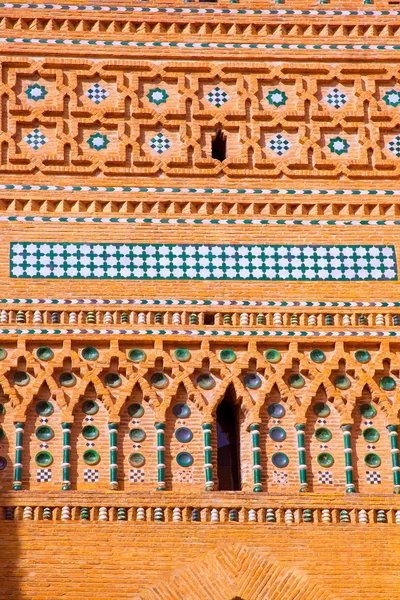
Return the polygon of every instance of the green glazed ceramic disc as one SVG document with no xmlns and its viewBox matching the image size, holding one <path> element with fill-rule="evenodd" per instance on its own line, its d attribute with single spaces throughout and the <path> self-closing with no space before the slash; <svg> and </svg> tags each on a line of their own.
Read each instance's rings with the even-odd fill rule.
<svg viewBox="0 0 400 600">
<path fill-rule="evenodd" d="M 4 457 L 0 456 L 0 470 L 4 470 L 7 466 L 7 459 Z"/>
<path fill-rule="evenodd" d="M 82 410 L 85 414 L 92 415 L 96 414 L 99 410 L 99 406 L 96 401 L 92 400 L 85 400 L 82 404 Z"/>
<path fill-rule="evenodd" d="M 129 431 L 129 435 L 130 439 L 134 442 L 141 442 L 145 440 L 146 436 L 146 434 L 144 430 L 139 428 L 134 428 Z"/>
<path fill-rule="evenodd" d="M 144 361 L 146 358 L 146 354 L 142 349 L 138 348 L 134 348 L 130 350 L 129 350 L 127 355 L 129 360 L 133 362 L 138 363 Z"/>
<path fill-rule="evenodd" d="M 176 348 L 174 352 L 174 357 L 178 360 L 184 362 L 189 360 L 191 356 L 191 352 L 188 349 L 184 348 Z"/>
<path fill-rule="evenodd" d="M 318 349 L 315 349 L 310 352 L 310 356 L 311 360 L 317 363 L 321 363 L 326 359 L 325 354 L 322 350 Z"/>
<path fill-rule="evenodd" d="M 372 427 L 368 427 L 362 431 L 363 438 L 368 442 L 373 443 L 378 441 L 380 437 L 378 430 Z"/>
<path fill-rule="evenodd" d="M 394 379 L 389 376 L 385 376 L 380 379 L 380 387 L 386 391 L 390 391 L 394 389 L 396 387 L 396 383 Z"/>
<path fill-rule="evenodd" d="M 183 403 L 177 403 L 173 408 L 173 412 L 176 417 L 180 419 L 184 419 L 190 416 L 191 412 L 190 408 L 187 404 Z"/>
<path fill-rule="evenodd" d="M 82 434 L 85 439 L 92 440 L 97 438 L 99 434 L 99 432 L 98 428 L 93 425 L 85 425 L 82 430 Z"/>
<path fill-rule="evenodd" d="M 153 373 L 150 378 L 150 381 L 151 385 L 158 389 L 160 389 L 165 388 L 168 384 L 168 379 L 164 373 Z"/>
<path fill-rule="evenodd" d="M 332 433 L 329 429 L 324 427 L 321 427 L 316 429 L 314 433 L 315 437 L 318 441 L 325 442 L 326 442 L 330 441 L 332 437 Z"/>
<path fill-rule="evenodd" d="M 75 385 L 76 383 L 76 378 L 74 374 L 72 373 L 67 373 L 69 372 L 60 374 L 59 379 L 60 384 L 65 387 L 71 387 Z"/>
<path fill-rule="evenodd" d="M 377 412 L 376 408 L 371 404 L 369 403 L 365 403 L 367 404 L 362 404 L 360 407 L 360 412 L 362 416 L 368 419 L 372 419 L 376 416 Z"/>
<path fill-rule="evenodd" d="M 355 356 L 354 354 L 356 360 L 361 363 L 366 363 L 370 361 L 371 357 L 370 353 L 366 350 L 360 349 L 355 352 Z"/>
<path fill-rule="evenodd" d="M 350 380 L 347 376 L 343 375 L 344 376 L 339 376 L 335 377 L 334 383 L 336 388 L 343 390 L 345 390 L 349 388 L 351 384 Z"/>
<path fill-rule="evenodd" d="M 267 410 L 269 415 L 277 420 L 285 415 L 285 409 L 283 405 L 277 403 L 273 403 L 269 405 Z"/>
<path fill-rule="evenodd" d="M 197 378 L 197 385 L 203 389 L 208 390 L 212 389 L 215 385 L 215 381 L 211 374 L 204 373 L 200 374 Z"/>
<path fill-rule="evenodd" d="M 251 389 L 258 389 L 261 385 L 262 381 L 259 375 L 254 373 L 248 373 L 244 378 L 244 382 L 245 386 Z"/>
<path fill-rule="evenodd" d="M 186 452 L 181 452 L 176 456 L 176 460 L 179 466 L 184 467 L 188 467 L 192 465 L 193 463 L 193 457 L 190 453 Z"/>
<path fill-rule="evenodd" d="M 140 453 L 136 452 L 129 455 L 129 462 L 131 466 L 137 468 L 142 467 L 145 463 L 145 459 L 143 455 Z"/>
<path fill-rule="evenodd" d="M 269 431 L 269 435 L 272 440 L 276 442 L 281 442 L 285 440 L 286 438 L 286 433 L 284 429 L 280 427 L 274 427 Z"/>
<path fill-rule="evenodd" d="M 314 409 L 313 409 L 315 414 L 320 417 L 324 417 L 329 416 L 330 412 L 330 408 L 327 403 L 321 402 L 319 402 L 315 404 Z"/>
<path fill-rule="evenodd" d="M 332 455 L 330 453 L 326 452 L 321 452 L 317 457 L 317 461 L 320 466 L 325 467 L 329 467 L 333 465 L 334 463 L 334 459 Z"/>
<path fill-rule="evenodd" d="M 236 359 L 236 354 L 233 350 L 229 349 L 225 349 L 220 352 L 220 360 L 226 363 L 233 363 Z"/>
<path fill-rule="evenodd" d="M 95 465 L 99 462 L 100 458 L 98 452 L 92 449 L 88 450 L 84 452 L 82 457 L 85 463 L 91 465 Z"/>
<path fill-rule="evenodd" d="M 54 413 L 54 408 L 52 404 L 50 402 L 46 401 L 41 401 L 36 404 L 35 411 L 41 416 L 45 416 L 45 417 L 49 416 Z"/>
<path fill-rule="evenodd" d="M 52 439 L 54 437 L 54 433 L 53 429 L 49 426 L 42 425 L 44 426 L 39 426 L 36 430 L 36 436 L 39 440 L 43 441 L 47 441 Z"/>
<path fill-rule="evenodd" d="M 281 452 L 277 452 L 272 455 L 271 460 L 274 466 L 278 468 L 282 468 L 286 467 L 289 463 L 289 459 L 287 455 Z"/>
<path fill-rule="evenodd" d="M 36 464 L 41 467 L 47 467 L 51 465 L 53 461 L 53 458 L 50 452 L 45 451 L 41 451 L 36 454 L 35 459 Z"/>
<path fill-rule="evenodd" d="M 118 387 L 121 383 L 121 378 L 119 374 L 115 373 L 107 373 L 105 376 L 105 384 L 109 387 Z"/>
<path fill-rule="evenodd" d="M 182 443 L 187 443 L 191 441 L 193 437 L 193 433 L 192 432 L 189 428 L 185 427 L 179 427 L 175 432 L 175 436 L 178 441 Z"/>
<path fill-rule="evenodd" d="M 137 403 L 133 403 L 128 406 L 128 413 L 131 417 L 135 418 L 139 418 L 143 416 L 144 412 L 144 408 L 141 404 Z"/>
<path fill-rule="evenodd" d="M 0 441 L 4 439 L 5 435 L 5 433 L 4 429 L 0 427 Z"/>
<path fill-rule="evenodd" d="M 0 348 L 0 360 L 4 360 L 7 356 L 7 352 L 5 348 L 1 347 Z"/>
<path fill-rule="evenodd" d="M 96 360 L 99 356 L 99 352 L 98 351 L 95 347 L 91 346 L 87 346 L 82 349 L 81 354 L 84 359 L 90 361 Z"/>
<path fill-rule="evenodd" d="M 47 361 L 53 358 L 54 354 L 51 348 L 50 348 L 46 346 L 41 346 L 36 350 L 36 354 L 39 360 L 46 361 Z"/>
<path fill-rule="evenodd" d="M 30 380 L 30 376 L 27 372 L 21 371 L 16 371 L 13 376 L 14 384 L 18 386 L 24 386 L 28 384 Z"/>
<path fill-rule="evenodd" d="M 380 456 L 374 453 L 369 453 L 365 455 L 364 460 L 365 464 L 370 467 L 375 468 L 380 466 L 381 462 Z"/>
<path fill-rule="evenodd" d="M 297 389 L 301 388 L 305 385 L 305 381 L 304 377 L 300 374 L 296 373 L 292 374 L 288 377 L 288 382 L 290 386 Z"/>
<path fill-rule="evenodd" d="M 280 361 L 281 359 L 281 354 L 278 350 L 274 349 L 270 349 L 266 351 L 265 351 L 264 355 L 266 360 L 271 363 L 276 363 Z"/>
</svg>

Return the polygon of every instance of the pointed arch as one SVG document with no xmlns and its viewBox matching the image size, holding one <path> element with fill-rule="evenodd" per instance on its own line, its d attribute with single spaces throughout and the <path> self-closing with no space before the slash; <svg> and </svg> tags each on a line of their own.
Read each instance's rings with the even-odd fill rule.
<svg viewBox="0 0 400 600">
<path fill-rule="evenodd" d="M 237 401 L 245 408 L 246 415 L 251 414 L 254 406 L 254 404 L 250 395 L 239 378 L 231 374 L 231 375 L 223 379 L 213 395 L 212 401 L 208 408 L 209 415 L 215 415 L 218 406 L 223 399 L 229 386 L 232 385 L 235 391 Z"/>
<path fill-rule="evenodd" d="M 108 413 L 111 413 L 113 408 L 113 404 L 110 393 L 108 391 L 102 383 L 96 371 L 88 371 L 82 378 L 74 389 L 69 407 L 70 414 L 72 414 L 80 399 L 86 392 L 89 385 L 92 384 L 97 395 L 101 400 Z"/>
</svg>

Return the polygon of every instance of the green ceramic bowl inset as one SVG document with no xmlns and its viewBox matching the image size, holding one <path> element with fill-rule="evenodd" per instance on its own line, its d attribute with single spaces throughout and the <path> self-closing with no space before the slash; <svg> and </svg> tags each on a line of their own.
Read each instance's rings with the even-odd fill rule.
<svg viewBox="0 0 400 600">
<path fill-rule="evenodd" d="M 89 449 L 84 452 L 82 457 L 84 462 L 87 464 L 91 465 L 95 465 L 99 462 L 100 458 L 98 452 L 92 449 Z"/>
<path fill-rule="evenodd" d="M 223 349 L 225 350 L 220 351 L 220 360 L 226 363 L 233 363 L 236 359 L 236 354 L 233 350 L 229 349 Z"/>
<path fill-rule="evenodd" d="M 247 373 L 244 378 L 244 382 L 245 386 L 251 389 L 257 389 L 261 386 L 262 382 L 262 381 L 259 375 L 255 373 Z"/>
<path fill-rule="evenodd" d="M 281 452 L 277 452 L 272 455 L 271 460 L 273 465 L 278 468 L 282 468 L 286 467 L 289 463 L 289 459 L 287 455 Z"/>
<path fill-rule="evenodd" d="M 366 442 L 373 443 L 378 441 L 380 437 L 378 430 L 372 427 L 368 427 L 362 431 L 363 438 L 364 438 Z"/>
<path fill-rule="evenodd" d="M 142 349 L 138 348 L 133 348 L 129 350 L 127 355 L 128 359 L 132 362 L 137 363 L 144 361 L 146 358 L 146 354 Z"/>
<path fill-rule="evenodd" d="M 189 443 L 193 438 L 193 434 L 191 430 L 189 428 L 185 427 L 179 427 L 175 432 L 175 436 L 178 441 L 182 443 Z"/>
<path fill-rule="evenodd" d="M 314 434 L 316 439 L 321 442 L 327 442 L 331 440 L 332 439 L 332 435 L 331 431 L 327 428 L 323 427 L 320 427 L 315 430 Z"/>
<path fill-rule="evenodd" d="M 157 373 L 153 373 L 150 378 L 150 382 L 152 386 L 158 389 L 162 389 L 166 387 L 168 384 L 168 379 L 166 375 L 163 373 L 159 372 Z"/>
<path fill-rule="evenodd" d="M 7 459 L 4 457 L 0 456 L 0 471 L 5 469 L 7 466 Z"/>
<path fill-rule="evenodd" d="M 303 376 L 301 374 L 297 373 L 292 373 L 288 378 L 288 382 L 289 386 L 294 388 L 297 389 L 302 388 L 305 384 L 305 380 Z"/>
<path fill-rule="evenodd" d="M 14 384 L 18 386 L 24 386 L 28 384 L 30 380 L 30 376 L 27 372 L 21 371 L 16 371 L 13 376 Z"/>
<path fill-rule="evenodd" d="M 362 349 L 355 351 L 354 355 L 356 360 L 361 363 L 366 363 L 370 361 L 371 357 L 370 353 L 367 350 Z"/>
<path fill-rule="evenodd" d="M 174 356 L 176 360 L 183 362 L 185 362 L 189 360 L 191 356 L 191 352 L 188 349 L 184 348 L 176 348 L 174 352 Z"/>
<path fill-rule="evenodd" d="M 134 428 L 129 431 L 129 435 L 130 439 L 134 442 L 141 442 L 145 440 L 146 438 L 146 434 L 144 430 L 139 428 Z"/>
<path fill-rule="evenodd" d="M 36 354 L 39 360 L 46 361 L 53 359 L 54 353 L 50 347 L 45 346 L 41 346 L 36 350 Z"/>
<path fill-rule="evenodd" d="M 379 467 L 381 463 L 381 460 L 379 456 L 375 453 L 367 453 L 364 458 L 364 461 L 367 466 L 374 468 Z"/>
<path fill-rule="evenodd" d="M 1 347 L 0 348 L 0 360 L 4 360 L 7 356 L 7 352 L 5 348 Z"/>
<path fill-rule="evenodd" d="M 115 373 L 107 373 L 105 376 L 104 380 L 106 385 L 113 388 L 117 387 L 121 385 L 122 380 L 119 374 Z"/>
<path fill-rule="evenodd" d="M 273 403 L 269 405 L 267 410 L 269 415 L 277 420 L 285 415 L 285 407 L 281 404 L 275 403 Z"/>
<path fill-rule="evenodd" d="M 315 349 L 310 352 L 310 357 L 313 362 L 320 363 L 324 362 L 325 358 L 326 358 L 325 354 L 322 350 L 318 349 Z"/>
<path fill-rule="evenodd" d="M 322 467 L 331 467 L 334 463 L 334 459 L 332 455 L 330 453 L 326 452 L 322 452 L 317 456 L 317 460 L 318 464 Z"/>
<path fill-rule="evenodd" d="M 187 404 L 183 403 L 177 403 L 173 408 L 173 412 L 176 417 L 180 419 L 184 419 L 189 417 L 191 413 L 191 409 L 190 408 Z"/>
<path fill-rule="evenodd" d="M 99 435 L 99 431 L 97 427 L 93 425 L 85 425 L 82 430 L 82 434 L 85 439 L 91 440 L 96 439 Z"/>
<path fill-rule="evenodd" d="M 99 357 L 99 353 L 97 349 L 95 347 L 91 346 L 87 346 L 82 349 L 81 354 L 84 359 L 89 361 L 93 361 L 97 359 Z"/>
<path fill-rule="evenodd" d="M 212 389 L 215 385 L 215 381 L 212 375 L 207 373 L 201 373 L 197 378 L 197 385 L 201 388 L 207 390 L 208 390 Z"/>
<path fill-rule="evenodd" d="M 351 383 L 350 379 L 345 375 L 343 375 L 335 377 L 334 383 L 335 387 L 339 389 L 344 390 L 348 389 L 350 387 Z"/>
<path fill-rule="evenodd" d="M 281 442 L 285 440 L 286 438 L 286 433 L 284 429 L 280 427 L 274 427 L 269 431 L 269 435 L 272 440 L 276 442 Z"/>
<path fill-rule="evenodd" d="M 281 359 L 281 354 L 278 350 L 274 349 L 270 349 L 266 351 L 265 350 L 264 356 L 267 361 L 271 363 L 276 363 L 280 361 Z"/>
<path fill-rule="evenodd" d="M 317 403 L 316 403 L 313 409 L 315 414 L 320 417 L 325 417 L 329 416 L 330 412 L 330 408 L 329 405 L 323 402 L 319 402 Z"/>
<path fill-rule="evenodd" d="M 186 452 L 181 452 L 176 456 L 176 460 L 179 466 L 184 467 L 188 467 L 192 465 L 194 460 L 192 455 L 190 453 Z"/>
<path fill-rule="evenodd" d="M 380 379 L 380 386 L 383 390 L 387 391 L 391 391 L 392 390 L 396 387 L 396 383 L 394 379 L 389 376 L 385 376 Z"/>
<path fill-rule="evenodd" d="M 141 404 L 137 403 L 133 403 L 128 406 L 128 413 L 131 417 L 135 418 L 139 418 L 143 416 L 144 412 L 144 408 Z"/>
<path fill-rule="evenodd" d="M 376 407 L 369 403 L 365 403 L 360 406 L 360 411 L 361 415 L 367 419 L 371 419 L 375 417 L 377 413 Z"/>
<path fill-rule="evenodd" d="M 99 406 L 97 402 L 93 400 L 85 400 L 82 404 L 82 410 L 85 414 L 92 415 L 96 414 L 99 410 Z"/>
<path fill-rule="evenodd" d="M 135 468 L 139 468 L 143 466 L 145 463 L 145 459 L 143 455 L 143 454 L 136 452 L 129 455 L 129 462 L 131 466 Z"/>
<path fill-rule="evenodd" d="M 44 426 L 39 426 L 36 430 L 36 436 L 39 440 L 43 441 L 47 441 L 51 440 L 54 436 L 54 432 L 52 428 L 50 426 L 42 425 Z"/>
<path fill-rule="evenodd" d="M 46 401 L 41 401 L 36 404 L 36 405 L 35 409 L 38 415 L 46 417 L 52 415 L 54 411 L 54 407 L 50 402 Z"/>
<path fill-rule="evenodd" d="M 5 433 L 4 429 L 0 427 L 0 441 L 4 439 L 5 437 Z"/>
<path fill-rule="evenodd" d="M 65 387 L 71 387 L 75 385 L 76 383 L 76 378 L 74 374 L 70 372 L 66 372 L 61 374 L 60 373 L 59 380 L 60 384 Z"/>
<path fill-rule="evenodd" d="M 41 451 L 36 454 L 35 459 L 36 464 L 41 467 L 47 467 L 51 465 L 53 461 L 53 458 L 50 452 L 46 451 Z"/>
</svg>

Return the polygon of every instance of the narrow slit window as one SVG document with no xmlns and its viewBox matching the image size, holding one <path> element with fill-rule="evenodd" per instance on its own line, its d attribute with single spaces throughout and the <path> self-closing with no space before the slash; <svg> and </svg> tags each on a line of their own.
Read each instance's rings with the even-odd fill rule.
<svg viewBox="0 0 400 600">
<path fill-rule="evenodd" d="M 226 136 L 221 129 L 218 129 L 212 140 L 212 158 L 213 158 L 222 162 L 226 157 L 227 143 Z"/>
</svg>

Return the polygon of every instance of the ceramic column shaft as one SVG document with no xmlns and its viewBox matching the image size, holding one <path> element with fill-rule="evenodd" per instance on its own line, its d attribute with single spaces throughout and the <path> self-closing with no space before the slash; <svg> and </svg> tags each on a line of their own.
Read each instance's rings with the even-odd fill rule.
<svg viewBox="0 0 400 600">
<path fill-rule="evenodd" d="M 303 492 L 307 491 L 307 471 L 306 460 L 305 437 L 305 424 L 298 424 L 294 427 L 296 428 L 297 436 L 298 464 L 299 472 L 300 487 L 299 491 Z"/>
<path fill-rule="evenodd" d="M 212 424 L 203 424 L 202 427 L 203 431 L 204 451 L 204 459 L 205 479 L 206 483 L 205 490 L 208 491 L 212 491 L 214 488 L 213 476 L 212 471 L 212 451 L 211 438 Z"/>
<path fill-rule="evenodd" d="M 23 445 L 23 439 L 24 423 L 20 422 L 16 422 L 15 425 L 16 437 L 15 456 L 14 469 L 14 473 L 13 490 L 22 490 L 22 467 Z"/>
<path fill-rule="evenodd" d="M 394 493 L 400 493 L 400 471 L 399 458 L 398 435 L 398 425 L 389 425 L 388 427 L 390 438 L 391 447 L 392 465 L 393 478 L 394 488 Z"/>
<path fill-rule="evenodd" d="M 165 431 L 165 423 L 156 423 L 155 425 L 157 433 L 157 457 L 158 483 L 157 490 L 161 491 L 165 490 L 165 453 L 164 439 Z"/>
<path fill-rule="evenodd" d="M 71 423 L 62 423 L 63 439 L 63 452 L 62 475 L 62 490 L 70 490 L 71 486 L 69 479 L 70 469 L 70 454 L 71 448 L 70 443 L 71 429 Z"/>
<path fill-rule="evenodd" d="M 351 425 L 343 425 L 341 428 L 343 432 L 344 440 L 345 467 L 346 479 L 346 493 L 352 493 L 356 491 L 354 486 L 353 477 L 352 455 L 351 442 Z"/>
<path fill-rule="evenodd" d="M 118 467 L 117 460 L 117 435 L 118 425 L 115 423 L 110 423 L 108 426 L 109 430 L 110 446 L 110 488 L 115 491 L 118 487 L 117 472 Z"/>
<path fill-rule="evenodd" d="M 261 478 L 260 447 L 260 442 L 259 423 L 249 425 L 252 438 L 253 464 L 253 479 L 254 483 L 253 492 L 262 492 Z"/>
</svg>

